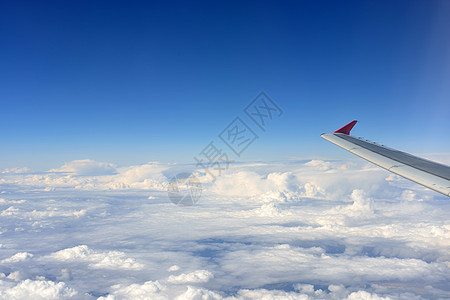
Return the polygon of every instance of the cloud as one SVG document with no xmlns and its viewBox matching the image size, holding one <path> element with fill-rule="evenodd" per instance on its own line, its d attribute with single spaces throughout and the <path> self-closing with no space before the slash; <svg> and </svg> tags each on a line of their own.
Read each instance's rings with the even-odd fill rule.
<svg viewBox="0 0 450 300">
<path fill-rule="evenodd" d="M 25 167 L 21 168 L 9 168 L 5 169 L 2 171 L 0 173 L 7 174 L 14 174 L 27 173 L 31 171 L 29 168 Z"/>
<path fill-rule="evenodd" d="M 113 292 L 105 297 L 99 297 L 98 300 L 111 300 L 115 299 L 134 300 L 141 300 L 152 299 L 156 300 L 165 299 L 163 300 L 169 299 L 165 291 L 166 287 L 161 284 L 157 281 L 148 281 L 141 285 L 137 284 L 133 284 L 126 286 L 116 285 L 112 287 Z"/>
<path fill-rule="evenodd" d="M 386 180 L 388 173 L 380 168 L 369 167 L 364 163 L 348 163 L 313 160 L 302 164 L 292 165 L 272 165 L 265 169 L 263 163 L 253 168 L 246 165 L 234 165 L 214 182 L 208 189 L 212 194 L 231 197 L 251 197 L 258 201 L 261 197 L 277 195 L 277 201 L 297 201 L 302 197 L 318 198 L 341 201 L 343 197 L 356 189 L 361 189 L 370 194 L 391 193 L 393 189 Z"/>
<path fill-rule="evenodd" d="M 73 173 L 77 175 L 88 175 L 93 176 L 104 175 L 108 175 L 115 174 L 116 172 L 115 166 L 112 164 L 104 162 L 98 162 L 88 159 L 84 159 L 82 160 L 76 160 L 66 163 L 62 166 L 60 168 L 49 170 L 49 172 L 60 172 Z"/>
<path fill-rule="evenodd" d="M 213 291 L 212 291 L 205 289 L 188 286 L 186 292 L 185 292 L 174 299 L 179 300 L 192 300 L 196 299 L 213 300 L 217 300 L 224 299 L 221 295 Z"/>
<path fill-rule="evenodd" d="M 172 166 L 169 164 L 162 164 L 155 162 L 130 167 L 116 168 L 112 163 L 100 162 L 86 159 L 69 162 L 58 168 L 49 170 L 50 173 L 20 174 L 10 174 L 0 177 L 0 184 L 27 185 L 25 186 L 42 187 L 43 191 L 53 192 L 59 188 L 73 188 L 81 190 L 125 190 L 134 189 L 167 190 L 167 178 L 161 173 Z"/>
<path fill-rule="evenodd" d="M 172 272 L 177 271 L 181 268 L 179 266 L 175 265 L 174 265 L 169 268 L 168 269 L 169 272 Z"/>
<path fill-rule="evenodd" d="M 112 189 L 120 189 L 125 188 L 142 189 L 167 190 L 167 178 L 161 173 L 165 170 L 170 167 L 167 165 L 155 162 L 153 163 L 148 163 L 136 166 L 122 168 L 119 170 L 119 174 L 115 177 L 113 181 L 108 187 Z"/>
<path fill-rule="evenodd" d="M 325 161 L 321 160 L 312 160 L 304 164 L 305 166 L 312 167 L 319 170 L 324 171 L 329 170 L 331 167 L 332 166 L 330 162 Z"/>
<path fill-rule="evenodd" d="M 365 291 L 357 291 L 359 292 L 354 292 L 349 295 L 347 299 L 350 300 L 389 300 L 392 298 L 388 297 L 381 297 L 375 294 L 372 294 Z"/>
<path fill-rule="evenodd" d="M 26 202 L 26 200 L 7 200 L 3 198 L 0 198 L 0 204 L 21 204 Z"/>
<path fill-rule="evenodd" d="M 142 284 L 132 284 L 127 286 L 117 285 L 111 287 L 112 291 L 110 294 L 98 298 L 98 300 L 134 299 L 139 300 L 148 300 L 152 299 L 159 300 L 163 299 L 190 300 L 204 299 L 207 300 L 258 300 L 262 299 L 269 300 L 282 300 L 286 299 L 299 300 L 311 300 L 315 299 L 332 300 L 340 299 L 347 300 L 354 300 L 358 299 L 370 300 L 421 299 L 407 293 L 391 294 L 385 296 L 381 296 L 374 292 L 369 292 L 361 290 L 354 291 L 346 288 L 342 285 L 331 285 L 324 289 L 316 288 L 312 285 L 308 284 L 294 284 L 295 291 L 287 291 L 272 289 L 240 289 L 231 295 L 227 295 L 211 290 L 199 287 L 192 286 L 188 286 L 181 290 L 175 286 L 166 285 L 159 282 L 148 281 Z"/>
<path fill-rule="evenodd" d="M 260 208 L 257 208 L 252 211 L 257 215 L 264 217 L 280 217 L 287 213 L 285 212 L 284 212 L 278 207 L 276 203 L 272 202 L 270 203 L 263 204 Z"/>
<path fill-rule="evenodd" d="M 86 245 L 82 245 L 71 248 L 69 248 L 58 251 L 50 255 L 50 258 L 62 261 L 73 262 L 88 262 L 90 268 L 97 269 L 126 269 L 139 270 L 145 267 L 141 264 L 136 262 L 135 259 L 126 257 L 125 253 L 118 251 L 109 251 L 105 252 L 97 251 L 91 249 Z"/>
<path fill-rule="evenodd" d="M 167 177 L 174 165 L 155 162 L 115 169 L 116 173 L 104 175 L 78 175 L 74 173 L 0 174 L 0 215 L 3 258 L 0 289 L 4 292 L 28 280 L 50 288 L 63 282 L 58 298 L 69 288 L 79 293 L 72 297 L 84 299 L 218 299 L 322 299 L 383 298 L 398 299 L 449 298 L 443 285 L 449 278 L 450 245 L 449 202 L 441 196 L 365 163 L 314 160 L 305 162 L 233 164 L 216 182 L 204 181 L 202 197 L 197 205 L 190 207 L 179 207 L 171 203 L 167 196 Z"/>
<path fill-rule="evenodd" d="M 24 278 L 23 277 L 20 271 L 15 271 L 11 272 L 8 276 L 5 277 L 7 278 L 15 281 L 19 281 Z"/>
<path fill-rule="evenodd" d="M 241 284 L 251 287 L 256 287 L 271 283 L 275 277 L 280 282 L 288 282 L 294 278 L 299 281 L 310 282 L 318 278 L 324 282 L 348 285 L 357 282 L 386 281 L 401 281 L 426 279 L 431 280 L 445 277 L 448 269 L 444 263 L 435 262 L 428 263 L 418 259 L 407 259 L 361 256 L 351 256 L 344 253 L 340 254 L 327 253 L 326 249 L 315 247 L 311 248 L 295 247 L 261 247 L 249 246 L 226 254 L 221 261 L 223 270 L 233 276 L 241 278 Z M 239 268 L 239 266 L 251 266 L 251 268 Z M 286 266 L 297 266 L 290 269 Z"/>
<path fill-rule="evenodd" d="M 231 173 L 231 172 L 222 176 L 218 177 L 214 185 L 212 185 L 211 190 L 213 193 L 222 195 L 227 196 L 253 196 L 270 191 L 271 186 L 263 184 L 266 180 L 263 179 L 263 177 L 255 172 L 243 171 L 238 171 Z"/>
<path fill-rule="evenodd" d="M 77 291 L 71 288 L 67 287 L 65 283 L 63 282 L 56 283 L 51 281 L 39 280 L 34 281 L 34 280 L 27 279 L 15 284 L 17 285 L 10 286 L 11 283 L 0 280 L 0 299 L 20 300 L 27 299 L 33 299 L 37 300 L 44 299 L 48 300 L 53 299 L 68 299 L 72 298 L 77 295 Z"/>
<path fill-rule="evenodd" d="M 1 212 L 0 215 L 3 216 L 7 216 L 18 215 L 19 213 L 19 209 L 18 209 L 13 206 L 11 206 Z"/>
<path fill-rule="evenodd" d="M 83 209 L 73 211 L 73 210 L 66 211 L 55 208 L 47 208 L 47 210 L 38 210 L 34 209 L 33 211 L 25 211 L 21 208 L 13 207 L 15 206 L 11 206 L 5 209 L 6 210 L 1 211 L 0 216 L 10 216 L 23 218 L 25 217 L 31 219 L 38 219 L 54 217 L 74 217 L 78 218 L 86 214 L 87 210 Z"/>
<path fill-rule="evenodd" d="M 183 284 L 184 283 L 203 283 L 207 282 L 214 277 L 212 273 L 206 270 L 198 270 L 193 272 L 185 274 L 176 275 L 172 275 L 168 277 L 167 281 L 171 283 Z"/>
<path fill-rule="evenodd" d="M 14 263 L 18 262 L 25 261 L 33 257 L 33 254 L 26 252 L 19 252 L 9 258 L 4 259 L 0 262 L 3 263 Z"/>
</svg>

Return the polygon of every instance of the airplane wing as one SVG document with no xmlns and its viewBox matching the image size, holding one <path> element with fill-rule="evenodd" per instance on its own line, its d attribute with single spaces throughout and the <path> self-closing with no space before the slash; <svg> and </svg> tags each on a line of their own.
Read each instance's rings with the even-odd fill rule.
<svg viewBox="0 0 450 300">
<path fill-rule="evenodd" d="M 352 153 L 377 165 L 389 171 L 450 197 L 450 167 L 445 165 L 414 156 L 410 154 L 383 146 L 366 140 L 349 135 L 351 130 L 358 121 L 353 121 L 333 133 L 323 133 L 321 137 Z"/>
</svg>

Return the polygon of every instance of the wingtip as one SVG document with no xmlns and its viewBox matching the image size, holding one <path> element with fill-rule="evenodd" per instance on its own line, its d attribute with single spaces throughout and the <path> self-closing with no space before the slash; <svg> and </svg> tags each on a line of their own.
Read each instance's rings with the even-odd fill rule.
<svg viewBox="0 0 450 300">
<path fill-rule="evenodd" d="M 351 122 L 339 129 L 334 132 L 335 133 L 342 133 L 348 135 L 350 134 L 350 132 L 357 122 L 357 120 L 355 120 Z"/>
</svg>

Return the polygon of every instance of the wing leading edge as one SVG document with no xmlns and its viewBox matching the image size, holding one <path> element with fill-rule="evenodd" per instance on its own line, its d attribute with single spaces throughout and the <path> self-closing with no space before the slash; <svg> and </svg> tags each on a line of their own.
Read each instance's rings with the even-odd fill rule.
<svg viewBox="0 0 450 300">
<path fill-rule="evenodd" d="M 414 156 L 410 154 L 383 146 L 374 143 L 369 141 L 354 137 L 349 135 L 351 130 L 357 121 L 353 121 L 333 133 L 323 133 L 321 137 L 352 153 L 377 165 L 389 171 L 420 184 L 426 187 L 450 197 L 450 167 L 438 163 Z"/>
</svg>

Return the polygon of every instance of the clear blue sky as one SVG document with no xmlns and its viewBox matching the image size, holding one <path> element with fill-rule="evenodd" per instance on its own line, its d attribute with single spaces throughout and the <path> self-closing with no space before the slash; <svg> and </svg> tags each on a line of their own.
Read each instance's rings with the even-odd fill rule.
<svg viewBox="0 0 450 300">
<path fill-rule="evenodd" d="M 244 154 L 241 160 L 278 160 L 312 157 L 344 158 L 350 155 L 321 139 L 320 133 L 334 130 L 355 118 L 360 121 L 353 133 L 413 153 L 450 152 L 450 1 L 312 1 L 275 1 L 172 1 L 153 3 L 133 1 L 3 1 L 0 5 L 0 72 L 1 130 L 0 169 L 27 166 L 37 169 L 49 169 L 71 160 L 87 158 L 124 165 L 150 161 L 187 162 L 220 133 L 223 128 L 263 89 L 284 111 L 284 115 L 273 123 Z"/>
</svg>

